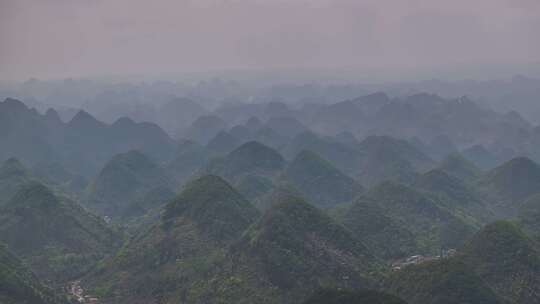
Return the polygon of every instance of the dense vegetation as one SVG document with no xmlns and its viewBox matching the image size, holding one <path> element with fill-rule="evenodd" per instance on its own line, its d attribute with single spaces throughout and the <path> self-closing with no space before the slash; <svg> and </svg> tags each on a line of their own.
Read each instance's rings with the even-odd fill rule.
<svg viewBox="0 0 540 304">
<path fill-rule="evenodd" d="M 405 304 L 406 302 L 394 296 L 380 292 L 369 290 L 355 290 L 357 291 L 347 290 L 323 289 L 318 291 L 307 300 L 303 304 Z"/>
<path fill-rule="evenodd" d="M 282 101 L 228 105 L 210 111 L 187 99 L 174 99 L 163 104 L 163 125 L 171 137 L 156 125 L 122 118 L 106 125 L 86 111 L 75 111 L 67 124 L 54 109 L 42 114 L 11 98 L 0 104 L 0 242 L 7 245 L 0 246 L 0 303 L 64 303 L 80 282 L 81 295 L 98 298 L 99 303 L 131 304 L 164 303 L 238 303 L 295 304 L 299 303 L 462 304 L 540 304 L 540 165 L 539 132 L 517 114 L 504 115 L 486 109 L 465 98 L 454 100 L 426 94 L 395 98 L 379 93 L 331 104 L 309 105 L 297 109 Z"/>
<path fill-rule="evenodd" d="M 211 272 L 225 254 L 227 248 L 258 216 L 258 211 L 224 180 L 216 176 L 204 176 L 189 183 L 182 192 L 166 205 L 161 217 L 157 222 L 137 234 L 112 258 L 104 261 L 88 279 L 88 283 L 93 286 L 94 293 L 114 303 L 126 303 L 151 302 L 161 298 L 170 300 L 178 298 L 184 301 L 198 302 L 194 299 L 190 299 L 190 293 L 196 291 L 196 284 Z"/>
<path fill-rule="evenodd" d="M 285 171 L 285 179 L 298 189 L 307 200 L 320 207 L 331 207 L 337 204 L 350 201 L 363 191 L 363 187 L 353 179 L 344 174 L 337 169 L 329 162 L 321 158 L 313 152 L 307 151 L 301 151 L 295 158 Z"/>
<path fill-rule="evenodd" d="M 55 283 L 77 278 L 92 268 L 94 264 L 109 253 L 113 252 L 119 245 L 119 234 L 105 224 L 103 220 L 89 213 L 74 202 L 66 198 L 56 196 L 45 186 L 36 182 L 32 182 L 21 187 L 8 203 L 0 209 L 0 237 L 10 248 L 14 253 L 21 257 L 29 264 L 39 277 Z"/>
<path fill-rule="evenodd" d="M 375 279 L 380 268 L 379 262 L 367 248 L 359 242 L 345 229 L 311 205 L 296 197 L 282 196 L 255 224 L 250 227 L 230 249 L 226 256 L 223 267 L 210 279 L 200 283 L 197 298 L 203 298 L 218 302 L 253 303 L 298 303 L 321 286 L 346 288 L 373 287 Z"/>
<path fill-rule="evenodd" d="M 112 217 L 124 216 L 128 208 L 137 200 L 148 195 L 148 193 L 156 189 L 170 189 L 174 188 L 174 183 L 165 170 L 158 166 L 143 154 L 137 151 L 131 151 L 114 156 L 105 166 L 89 187 L 85 196 L 84 201 L 85 205 L 99 214 Z M 164 202 L 158 201 L 155 207 L 159 207 Z M 139 208 L 145 206 L 139 204 Z"/>
<path fill-rule="evenodd" d="M 404 270 L 392 274 L 386 283 L 389 291 L 401 297 L 412 304 L 456 304 L 460 303 L 491 304 L 500 304 L 504 303 L 483 281 L 480 277 L 473 272 L 463 263 L 456 259 L 446 259 L 441 261 L 427 262 L 425 264 L 409 266 Z"/>
<path fill-rule="evenodd" d="M 68 304 L 67 298 L 61 295 L 56 293 L 51 289 L 42 284 L 32 272 L 16 257 L 10 252 L 5 244 L 0 243 L 0 302 L 7 304 Z"/>
</svg>

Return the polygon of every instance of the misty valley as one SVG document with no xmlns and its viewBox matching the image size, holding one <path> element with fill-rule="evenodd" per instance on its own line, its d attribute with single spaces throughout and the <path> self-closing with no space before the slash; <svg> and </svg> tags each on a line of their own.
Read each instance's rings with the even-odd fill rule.
<svg viewBox="0 0 540 304">
<path fill-rule="evenodd" d="M 540 303 L 540 129 L 516 112 L 497 111 L 468 97 L 450 98 L 424 93 L 391 97 L 382 91 L 340 101 L 296 102 L 285 92 L 281 99 L 260 94 L 257 102 L 228 102 L 214 105 L 186 97 L 171 97 L 157 105 L 128 102 L 108 103 L 99 95 L 80 110 L 9 97 L 0 103 L 0 303 L 389 303 L 432 304 L 451 303 Z M 43 83 L 39 85 L 66 89 L 72 83 Z M 148 121 L 132 114 L 133 106 L 153 109 L 140 111 Z M 26 84 L 11 93 L 22 97 Z M 304 88 L 303 94 L 311 94 L 314 88 Z"/>
<path fill-rule="evenodd" d="M 0 0 L 0 304 L 540 304 L 540 0 Z"/>
</svg>

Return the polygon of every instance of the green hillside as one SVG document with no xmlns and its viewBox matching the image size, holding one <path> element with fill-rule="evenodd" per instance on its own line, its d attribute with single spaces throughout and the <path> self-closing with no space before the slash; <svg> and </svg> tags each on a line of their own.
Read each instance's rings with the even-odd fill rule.
<svg viewBox="0 0 540 304">
<path fill-rule="evenodd" d="M 466 303 L 475 304 L 501 304 L 506 303 L 498 297 L 482 279 L 469 269 L 467 265 L 456 259 L 446 259 L 438 261 L 428 262 L 418 265 L 409 266 L 402 270 L 392 273 L 385 283 L 386 290 L 402 298 L 411 304 L 462 304 Z"/>
<path fill-rule="evenodd" d="M 208 170 L 210 173 L 222 176 L 230 180 L 233 180 L 241 175 L 249 173 L 264 174 L 273 174 L 283 169 L 285 165 L 285 161 L 281 155 L 275 150 L 256 141 L 252 141 L 242 145 L 228 154 L 222 159 L 217 160 L 212 163 Z"/>
<path fill-rule="evenodd" d="M 191 178 L 199 170 L 205 167 L 214 155 L 214 153 L 207 148 L 193 141 L 186 140 L 181 142 L 178 146 L 173 159 L 166 165 L 166 169 L 175 180 L 176 180 L 177 184 L 183 184 Z"/>
<path fill-rule="evenodd" d="M 447 208 L 445 208 L 437 198 L 403 185 L 390 182 L 385 182 L 373 188 L 365 194 L 365 198 L 375 203 L 384 210 L 385 215 L 391 218 L 413 234 L 418 245 L 422 252 L 438 252 L 441 247 L 452 248 L 456 248 L 461 245 L 464 241 L 474 233 L 475 227 L 470 224 Z"/>
<path fill-rule="evenodd" d="M 416 176 L 417 172 L 425 170 L 433 166 L 433 161 L 426 155 L 404 140 L 400 140 L 387 136 L 370 136 L 361 142 L 358 148 L 363 155 L 359 164 L 355 167 L 357 171 L 355 175 L 362 184 L 368 186 L 372 186 L 386 180 L 390 180 L 403 183 L 410 183 Z"/>
<path fill-rule="evenodd" d="M 363 187 L 353 179 L 337 169 L 329 162 L 323 159 L 313 152 L 304 150 L 297 155 L 284 172 L 284 179 L 296 187 L 307 200 L 319 207 L 331 207 L 337 204 L 350 201 L 363 191 Z"/>
<path fill-rule="evenodd" d="M 499 217 L 508 218 L 516 215 L 519 208 L 519 203 L 534 194 L 539 193 L 540 189 L 540 167 L 533 161 L 524 157 L 517 157 L 493 169 L 486 174 L 479 183 L 480 188 L 493 206 Z"/>
<path fill-rule="evenodd" d="M 84 284 L 108 303 L 124 303 L 164 301 L 187 301 L 189 293 L 194 289 L 194 285 L 216 269 L 223 258 L 229 245 L 240 236 L 245 229 L 258 218 L 258 211 L 224 180 L 216 176 L 203 176 L 189 183 L 179 195 L 166 205 L 161 220 L 134 236 L 114 257 L 104 261 L 98 269 L 87 277 Z"/>
<path fill-rule="evenodd" d="M 463 255 L 462 259 L 470 269 L 475 271 L 497 294 L 510 303 L 524 304 L 529 303 L 540 303 L 540 255 L 534 244 L 515 224 L 505 221 L 498 221 L 485 227 L 472 238 L 462 250 Z"/>
<path fill-rule="evenodd" d="M 141 199 L 150 191 L 160 187 L 173 188 L 174 184 L 171 177 L 165 171 L 143 154 L 137 151 L 130 151 L 128 152 L 114 156 L 104 167 L 88 189 L 84 199 L 85 205 L 90 209 L 102 215 L 114 218 L 122 217 L 127 208 L 135 201 Z"/>
<path fill-rule="evenodd" d="M 31 271 L 15 256 L 9 252 L 5 244 L 0 243 L 0 303 L 7 304 L 68 304 L 67 298 L 60 294 L 56 293 L 51 289 L 43 285 Z"/>
<path fill-rule="evenodd" d="M 358 241 L 345 229 L 319 210 L 297 197 L 281 197 L 281 201 L 274 203 L 258 222 L 252 226 L 232 248 L 228 253 L 226 263 L 216 275 L 199 285 L 198 292 L 192 298 L 210 298 L 222 303 L 299 303 L 321 287 L 361 288 L 373 286 L 373 279 L 380 268 L 378 261 L 368 249 Z"/>
<path fill-rule="evenodd" d="M 448 174 L 465 181 L 473 181 L 481 176 L 482 173 L 481 170 L 472 163 L 459 154 L 455 153 L 449 155 L 438 164 L 438 169 L 442 170 Z"/>
<path fill-rule="evenodd" d="M 540 240 L 540 194 L 537 194 L 530 197 L 523 202 L 519 207 L 519 211 L 517 217 L 520 225 L 524 231 L 536 240 Z"/>
<path fill-rule="evenodd" d="M 419 176 L 413 185 L 419 189 L 430 192 L 436 195 L 439 202 L 445 207 L 459 215 L 469 222 L 479 226 L 493 220 L 496 216 L 490 205 L 480 193 L 474 187 L 454 176 L 441 169 L 433 169 Z"/>
<path fill-rule="evenodd" d="M 385 282 L 386 289 L 413 304 L 436 303 L 506 303 L 519 304 L 540 303 L 539 291 L 540 269 L 540 255 L 534 244 L 515 224 L 505 221 L 497 221 L 486 226 L 472 237 L 453 257 L 426 262 L 416 265 L 406 266 L 402 269 L 392 273 Z"/>
<path fill-rule="evenodd" d="M 394 296 L 385 293 L 372 290 L 346 290 L 328 289 L 324 289 L 317 292 L 304 302 L 304 304 L 406 304 L 406 302 Z"/>
<path fill-rule="evenodd" d="M 0 209 L 0 239 L 8 245 L 10 249 L 28 263 L 38 276 L 56 283 L 75 278 L 89 270 L 100 259 L 115 250 L 120 240 L 119 234 L 108 227 L 103 220 L 89 213 L 74 202 L 66 198 L 56 196 L 46 187 L 36 182 L 28 184 L 21 188 L 7 204 Z"/>
<path fill-rule="evenodd" d="M 400 220 L 390 217 L 378 203 L 370 199 L 362 198 L 357 200 L 349 206 L 338 209 L 332 212 L 340 222 L 373 251 L 375 255 L 384 259 L 392 259 L 399 258 L 418 253 L 420 250 L 416 235 L 411 232 Z"/>
<path fill-rule="evenodd" d="M 8 202 L 11 198 L 20 188 L 22 186 L 33 179 L 28 171 L 18 160 L 14 158 L 10 158 L 3 163 L 0 168 L 0 206 Z"/>
</svg>

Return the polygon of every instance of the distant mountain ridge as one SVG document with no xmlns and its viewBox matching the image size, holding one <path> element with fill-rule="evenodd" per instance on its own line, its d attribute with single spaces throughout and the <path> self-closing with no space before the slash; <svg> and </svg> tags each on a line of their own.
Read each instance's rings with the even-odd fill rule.
<svg viewBox="0 0 540 304">
<path fill-rule="evenodd" d="M 160 160 L 166 160 L 171 157 L 174 147 L 174 141 L 162 130 L 156 124 L 146 123 L 136 123 L 127 118 L 121 118 L 115 123 L 110 125 L 100 122 L 86 112 L 80 111 L 67 123 L 60 122 L 55 115 L 48 114 L 42 115 L 32 109 L 27 108 L 22 102 L 12 99 L 7 99 L 0 103 L 0 130 L 0 145 L 4 148 L 0 152 L 0 161 L 15 156 L 31 166 L 36 163 L 46 161 L 60 161 L 68 168 L 79 174 L 88 175 L 94 174 L 112 155 L 134 149 L 139 149 L 153 157 Z"/>
<path fill-rule="evenodd" d="M 205 100 L 195 92 L 187 98 L 156 95 L 155 106 L 128 99 L 138 94 L 106 93 L 89 102 L 93 110 L 77 112 L 65 123 L 53 108 L 43 114 L 12 98 L 0 103 L 0 244 L 0 279 L 0 301 L 61 304 L 66 284 L 76 280 L 88 295 L 96 296 L 102 304 L 188 303 L 293 304 L 315 301 L 371 301 L 375 303 L 444 304 L 540 304 L 540 133 L 540 126 L 534 127 L 516 112 L 498 113 L 466 97 L 446 98 L 426 92 L 397 98 L 394 92 L 372 94 L 340 101 L 338 97 L 325 100 L 316 94 L 300 101 L 276 98 L 279 86 L 246 101 L 221 91 L 214 100 Z M 131 114 L 104 122 L 89 114 L 98 112 L 111 119 L 126 110 Z M 155 123 L 140 122 L 142 117 L 164 124 L 171 137 Z M 46 284 L 60 291 L 51 293 Z M 107 101 L 116 96 L 123 100 Z"/>
</svg>

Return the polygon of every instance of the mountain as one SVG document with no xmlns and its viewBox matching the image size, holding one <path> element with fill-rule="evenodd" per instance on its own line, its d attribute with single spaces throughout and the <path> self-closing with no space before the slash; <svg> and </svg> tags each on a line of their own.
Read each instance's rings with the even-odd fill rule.
<svg viewBox="0 0 540 304">
<path fill-rule="evenodd" d="M 264 106 L 262 103 L 257 103 L 251 102 L 247 103 L 235 101 L 222 103 L 215 109 L 214 113 L 218 115 L 223 119 L 228 122 L 235 124 L 243 123 L 250 118 L 255 118 L 258 120 L 262 115 L 263 110 Z"/>
<path fill-rule="evenodd" d="M 219 155 L 224 155 L 232 151 L 240 145 L 241 141 L 229 133 L 230 132 L 222 131 L 210 140 L 206 146 L 209 150 L 213 151 Z"/>
<path fill-rule="evenodd" d="M 381 129 L 395 136 L 408 138 L 415 135 L 424 138 L 432 138 L 444 133 L 456 146 L 469 142 L 490 142 L 495 140 L 508 141 L 515 141 L 522 130 L 529 128 L 520 122 L 516 123 L 513 119 L 484 107 L 466 97 L 451 99 L 442 98 L 436 95 L 420 93 L 404 98 L 400 98 L 393 103 L 389 104 L 387 108 L 379 112 L 376 122 L 377 129 Z"/>
<path fill-rule="evenodd" d="M 69 196 L 75 197 L 83 191 L 87 183 L 85 178 L 74 174 L 68 171 L 60 163 L 39 163 L 30 170 L 25 167 L 17 158 L 10 158 L 3 163 L 0 167 L 0 206 L 8 202 L 15 193 L 23 186 L 30 182 L 35 181 L 41 182 L 57 191 Z"/>
<path fill-rule="evenodd" d="M 0 152 L 0 160 L 4 161 L 9 158 L 15 156 L 30 167 L 43 162 L 58 162 L 69 171 L 87 177 L 94 175 L 113 155 L 133 149 L 138 149 L 156 159 L 163 161 L 171 157 L 174 147 L 174 142 L 168 135 L 155 124 L 147 123 L 136 123 L 127 118 L 121 118 L 113 124 L 109 125 L 101 122 L 85 111 L 80 111 L 67 123 L 58 120 L 56 115 L 49 112 L 42 115 L 35 110 L 27 108 L 22 102 L 12 99 L 8 99 L 0 104 L 0 145 L 4 148 Z"/>
<path fill-rule="evenodd" d="M 285 167 L 286 163 L 282 156 L 275 150 L 256 141 L 251 141 L 242 145 L 222 158 L 217 158 L 210 162 L 205 171 L 210 174 L 214 174 L 223 177 L 234 186 L 245 196 L 254 201 L 269 193 L 274 187 L 280 174 Z"/>
<path fill-rule="evenodd" d="M 122 225 L 130 227 L 139 228 L 154 222 L 159 218 L 162 207 L 172 200 L 177 195 L 171 189 L 165 186 L 159 186 L 152 189 L 146 193 L 141 197 L 134 200 L 126 207 L 122 215 Z"/>
<path fill-rule="evenodd" d="M 65 296 L 56 293 L 51 289 L 41 283 L 37 277 L 15 256 L 9 251 L 6 245 L 0 243 L 0 302 L 7 304 L 65 304 L 69 303 Z"/>
<path fill-rule="evenodd" d="M 437 135 L 430 141 L 427 147 L 426 151 L 428 155 L 434 159 L 439 160 L 443 159 L 452 154 L 457 153 L 457 148 L 449 137 L 445 135 Z"/>
<path fill-rule="evenodd" d="M 30 163 L 34 161 L 46 160 L 54 157 L 53 144 L 47 140 L 50 136 L 48 123 L 46 117 L 41 115 L 34 109 L 27 108 L 21 101 L 7 97 L 3 102 L 0 102 L 0 145 L 2 148 L 0 152 L 0 160 L 3 161 L 13 157 L 16 157 L 25 163 Z"/>
<path fill-rule="evenodd" d="M 390 182 L 385 182 L 371 189 L 350 205 L 332 210 L 332 214 L 380 257 L 384 259 L 395 259 L 420 253 L 437 252 L 441 247 L 450 248 L 456 248 L 466 240 L 477 229 L 483 224 L 493 219 L 494 215 L 479 194 L 458 179 L 447 174 L 443 170 L 436 169 L 420 175 L 413 184 L 414 188 Z"/>
<path fill-rule="evenodd" d="M 297 197 L 283 197 L 272 205 L 258 222 L 251 226 L 233 246 L 227 254 L 227 262 L 212 278 L 205 281 L 198 289 L 199 294 L 193 297 L 220 299 L 228 303 L 300 303 L 316 290 L 323 286 L 341 288 L 364 288 L 372 286 L 372 280 L 379 268 L 378 261 L 366 247 L 355 239 L 348 231 L 319 210 Z"/>
<path fill-rule="evenodd" d="M 374 304 L 407 304 L 404 301 L 396 297 L 386 293 L 372 290 L 348 290 L 326 289 L 322 289 L 313 295 L 303 303 L 306 304 Z"/>
<path fill-rule="evenodd" d="M 105 166 L 89 187 L 84 200 L 86 206 L 102 215 L 114 217 L 121 216 L 129 204 L 142 197 L 147 193 L 155 188 L 162 187 L 172 189 L 174 184 L 166 171 L 157 165 L 145 155 L 137 151 L 133 150 L 126 153 L 119 154 L 113 157 Z"/>
<path fill-rule="evenodd" d="M 271 128 L 263 126 L 255 131 L 252 137 L 252 140 L 256 141 L 273 148 L 278 150 L 285 146 L 289 139 L 289 137 L 284 136 L 280 134 Z"/>
<path fill-rule="evenodd" d="M 34 179 L 25 167 L 15 158 L 11 158 L 2 163 L 0 167 L 0 206 L 1 206 L 8 202 L 11 198 L 20 188 L 20 187 Z"/>
<path fill-rule="evenodd" d="M 486 304 L 502 304 L 506 303 L 503 299 L 499 298 L 495 292 L 477 275 L 464 263 L 456 259 L 451 258 L 428 262 L 417 265 L 410 265 L 401 270 L 393 272 L 385 282 L 385 290 L 400 297 L 411 304 L 459 304 L 463 303 Z"/>
<path fill-rule="evenodd" d="M 85 177 L 75 174 L 68 170 L 59 162 L 41 162 L 33 166 L 31 170 L 32 174 L 37 178 L 49 185 L 53 185 L 62 189 L 62 190 L 80 195 L 84 191 L 88 184 L 88 182 Z"/>
<path fill-rule="evenodd" d="M 189 127 L 186 131 L 184 137 L 201 143 L 207 143 L 215 136 L 221 131 L 228 129 L 227 123 L 217 116 L 209 115 L 198 117 Z"/>
<path fill-rule="evenodd" d="M 272 175 L 282 170 L 285 166 L 285 160 L 277 151 L 256 141 L 252 141 L 244 144 L 228 154 L 222 159 L 217 160 L 210 164 L 208 172 L 222 176 L 228 179 L 234 179 L 244 174 L 253 173 L 260 175 Z"/>
<path fill-rule="evenodd" d="M 357 122 L 359 118 L 363 118 L 364 114 L 359 106 L 353 101 L 347 100 L 323 107 L 317 111 L 310 122 L 310 126 L 316 131 L 322 132 L 325 131 L 331 133 L 337 133 L 346 130 L 351 130 L 355 131 Z"/>
<path fill-rule="evenodd" d="M 263 123 L 256 117 L 251 117 L 246 121 L 245 125 L 249 130 L 256 131 L 261 128 L 263 127 Z"/>
<path fill-rule="evenodd" d="M 371 186 L 386 180 L 392 180 L 406 183 L 415 178 L 417 171 L 421 171 L 433 166 L 433 161 L 427 156 L 418 150 L 412 145 L 406 141 L 397 139 L 387 136 L 369 136 L 361 142 L 358 148 L 363 155 L 357 167 L 356 175 L 362 184 Z"/>
<path fill-rule="evenodd" d="M 489 171 L 485 177 L 480 182 L 480 186 L 485 193 L 491 200 L 499 216 L 506 217 L 514 215 L 517 211 L 519 203 L 528 197 L 540 191 L 540 167 L 536 163 L 529 159 L 524 157 L 517 157 Z"/>
<path fill-rule="evenodd" d="M 517 216 L 518 222 L 520 226 L 526 233 L 536 240 L 540 240 L 540 194 L 535 194 L 537 195 L 533 195 L 527 199 L 519 206 L 519 210 Z"/>
<path fill-rule="evenodd" d="M 310 124 L 311 128 L 322 133 L 331 133 L 336 134 L 342 131 L 350 131 L 354 134 L 358 133 L 365 125 L 365 119 L 370 116 L 382 106 L 386 104 L 390 101 L 389 97 L 385 94 L 380 92 L 353 99 L 343 101 L 323 107 L 316 112 L 311 119 Z"/>
<path fill-rule="evenodd" d="M 104 221 L 90 214 L 74 202 L 66 198 L 55 195 L 50 189 L 36 182 L 25 184 L 0 210 L 0 237 L 9 247 L 16 254 L 29 264 L 39 277 L 57 283 L 76 278 L 90 269 L 100 259 L 115 249 L 120 239 L 119 234 L 107 227 Z"/>
<path fill-rule="evenodd" d="M 540 275 L 540 256 L 535 244 L 513 223 L 506 221 L 497 221 L 485 226 L 471 238 L 467 242 L 454 256 L 423 262 L 417 265 L 410 265 L 393 272 L 385 283 L 386 290 L 399 296 L 411 303 L 514 303 L 518 304 L 533 303 L 540 303 L 540 299 L 538 290 Z"/>
<path fill-rule="evenodd" d="M 167 160 L 172 156 L 174 141 L 161 129 L 155 124 L 143 122 L 138 124 L 126 117 L 120 118 L 110 126 L 98 121 L 89 114 L 81 111 L 66 125 L 61 136 L 56 143 L 62 149 L 58 151 L 59 157 L 66 167 L 77 173 L 81 173 L 86 176 L 93 176 L 114 155 L 134 149 L 139 150 L 155 159 L 162 161 Z"/>
<path fill-rule="evenodd" d="M 479 226 L 495 219 L 495 214 L 490 205 L 485 200 L 483 196 L 477 191 L 475 187 L 470 185 L 441 169 L 433 169 L 419 176 L 413 184 L 418 189 L 431 192 L 437 196 L 440 203 L 446 208 L 466 218 L 470 222 L 474 222 Z"/>
<path fill-rule="evenodd" d="M 26 168 L 17 158 L 11 158 L 0 164 L 0 206 L 9 200 L 21 186 L 31 181 L 39 181 L 49 186 L 66 194 L 75 195 L 81 194 L 87 184 L 86 178 L 72 173 L 63 167 L 60 163 L 56 162 L 51 163 L 47 162 L 42 162 L 37 164 L 31 169 Z"/>
<path fill-rule="evenodd" d="M 167 204 L 160 220 L 133 237 L 116 256 L 107 260 L 83 282 L 101 298 L 112 303 L 150 303 L 160 300 L 199 303 L 201 299 L 192 300 L 189 294 L 196 291 L 199 279 L 205 281 L 207 273 L 217 267 L 230 244 L 239 237 L 248 226 L 258 218 L 258 211 L 224 180 L 216 176 L 206 175 L 194 180 L 186 185 L 183 191 Z"/>
<path fill-rule="evenodd" d="M 494 142 L 499 142 L 501 146 L 514 148 L 518 154 L 527 155 L 539 155 L 535 143 L 535 136 L 530 136 L 534 133 L 532 125 L 515 112 L 505 114 L 496 112 L 466 97 L 452 98 L 444 98 L 434 94 L 418 93 L 408 96 L 390 98 L 383 93 L 378 93 L 322 106 L 311 114 L 307 113 L 306 125 L 311 129 L 321 134 L 337 134 L 344 131 L 348 131 L 359 138 L 375 135 L 387 135 L 396 138 L 419 138 L 424 142 L 428 143 L 426 153 L 438 160 L 458 147 L 472 144 L 484 144 L 488 145 Z M 460 94 L 454 91 L 446 96 L 455 96 Z"/>
<path fill-rule="evenodd" d="M 333 135 L 333 139 L 339 143 L 341 143 L 348 146 L 356 146 L 360 144 L 360 143 L 356 137 L 350 132 L 346 131 L 338 133 L 334 137 Z"/>
<path fill-rule="evenodd" d="M 467 160 L 459 154 L 453 153 L 443 159 L 438 165 L 438 169 L 439 169 L 455 177 L 464 181 L 473 181 L 477 179 L 481 176 L 482 172 L 471 162 Z"/>
<path fill-rule="evenodd" d="M 472 270 L 501 297 L 510 303 L 540 303 L 540 255 L 535 245 L 515 224 L 505 221 L 497 221 L 485 227 L 470 240 L 462 250 L 462 259 L 467 264 L 468 268 Z"/>
<path fill-rule="evenodd" d="M 265 124 L 265 126 L 275 131 L 282 136 L 291 138 L 299 134 L 308 130 L 308 128 L 296 119 L 292 117 L 271 117 Z"/>
<path fill-rule="evenodd" d="M 265 103 L 264 105 L 263 114 L 264 117 L 272 118 L 275 117 L 288 117 L 292 115 L 292 112 L 287 104 L 281 101 L 275 100 Z"/>
<path fill-rule="evenodd" d="M 258 216 L 258 213 L 249 202 L 245 199 L 225 181 L 219 177 L 210 175 L 206 175 L 188 184 L 179 196 L 166 206 L 163 217 L 166 225 L 180 216 L 187 217 L 194 221 L 200 230 L 206 234 L 215 238 L 220 241 L 224 241 L 237 236 Z"/>
<path fill-rule="evenodd" d="M 392 219 L 404 227 L 413 234 L 419 247 L 419 251 L 425 253 L 431 252 L 432 253 L 438 252 L 442 247 L 447 248 L 457 248 L 469 237 L 475 232 L 475 226 L 445 207 L 438 198 L 414 189 L 404 185 L 391 182 L 384 182 L 368 191 L 361 199 L 370 201 L 375 203 L 384 210 L 384 214 Z"/>
<path fill-rule="evenodd" d="M 277 203 L 290 197 L 302 197 L 302 196 L 298 189 L 297 189 L 290 184 L 286 182 L 281 182 L 280 180 L 272 181 L 266 179 L 260 181 L 258 185 L 252 186 L 250 187 L 252 193 L 254 189 L 259 189 L 259 194 L 251 199 L 252 203 L 261 211 L 265 212 L 276 203 Z M 237 186 L 238 190 L 247 188 L 248 187 L 243 187 L 243 183 Z M 265 183 L 261 185 L 264 181 Z"/>
<path fill-rule="evenodd" d="M 477 166 L 482 169 L 487 170 L 494 168 L 498 163 L 497 158 L 482 145 L 474 145 L 465 149 L 461 153 L 466 159 L 473 163 Z"/>
<path fill-rule="evenodd" d="M 506 111 L 514 109 L 520 112 L 532 121 L 536 121 L 538 112 L 536 101 L 538 98 L 538 86 L 539 80 L 521 75 L 517 75 L 504 80 L 488 80 L 482 81 L 474 80 L 452 81 L 430 80 L 413 85 L 413 88 L 407 85 L 408 89 L 436 92 L 446 95 L 464 95 L 473 97 L 479 100 L 483 100 L 486 105 L 499 111 Z M 516 101 L 509 105 L 508 100 Z"/>
<path fill-rule="evenodd" d="M 235 188 L 244 196 L 251 201 L 258 207 L 257 201 L 275 189 L 276 185 L 274 181 L 270 178 L 264 176 L 253 174 L 247 174 L 242 176 L 237 180 L 235 184 Z"/>
<path fill-rule="evenodd" d="M 175 143 L 158 125 L 147 122 L 141 122 L 137 123 L 126 117 L 120 118 L 108 128 L 109 134 L 109 142 L 114 148 L 119 142 L 117 151 L 122 152 L 133 150 L 139 150 L 144 153 L 157 160 L 162 161 L 168 160 L 172 157 Z"/>
<path fill-rule="evenodd" d="M 256 131 L 256 130 L 249 129 L 249 128 L 244 125 L 234 125 L 229 131 L 230 135 L 231 135 L 239 140 L 243 142 L 246 141 L 252 140 L 253 136 Z"/>
<path fill-rule="evenodd" d="M 403 222 L 387 214 L 384 208 L 378 205 L 378 203 L 369 199 L 362 198 L 355 201 L 349 206 L 339 207 L 332 211 L 331 214 L 348 229 L 352 232 L 354 236 L 371 249 L 376 256 L 382 259 L 387 260 L 401 258 L 418 253 L 420 250 L 416 235 L 411 232 Z"/>
<path fill-rule="evenodd" d="M 353 179 L 337 169 L 329 162 L 323 159 L 313 152 L 304 150 L 298 154 L 292 162 L 288 166 L 284 172 L 284 179 L 296 187 L 307 200 L 319 207 L 331 207 L 337 204 L 350 201 L 363 191 L 363 187 Z"/>
<path fill-rule="evenodd" d="M 158 117 L 159 125 L 163 127 L 170 134 L 177 134 L 183 132 L 196 118 L 207 114 L 208 112 L 205 108 L 195 101 L 188 98 L 174 98 L 158 108 Z"/>
<path fill-rule="evenodd" d="M 166 169 L 170 174 L 176 180 L 177 184 L 183 184 L 193 176 L 199 170 L 205 168 L 210 161 L 215 156 L 214 152 L 210 151 L 207 147 L 203 146 L 196 142 L 190 140 L 186 140 L 179 143 L 174 158 L 166 165 Z"/>
<path fill-rule="evenodd" d="M 357 174 L 357 165 L 360 161 L 362 154 L 355 148 L 342 143 L 331 141 L 312 132 L 304 132 L 294 137 L 281 151 L 287 159 L 293 159 L 301 152 L 305 150 L 311 151 L 319 155 L 333 164 L 337 168 L 346 174 L 351 175 Z"/>
<path fill-rule="evenodd" d="M 90 114 L 84 110 L 80 110 L 68 123 L 69 127 L 73 130 L 82 135 L 89 137 L 94 135 L 100 130 L 106 129 L 107 125 L 104 123 L 99 121 Z"/>
<path fill-rule="evenodd" d="M 361 150 L 372 153 L 379 151 L 383 151 L 397 155 L 407 160 L 416 168 L 420 169 L 429 167 L 433 165 L 433 161 L 425 154 L 417 149 L 407 141 L 387 136 L 369 136 L 360 143 Z"/>
</svg>

